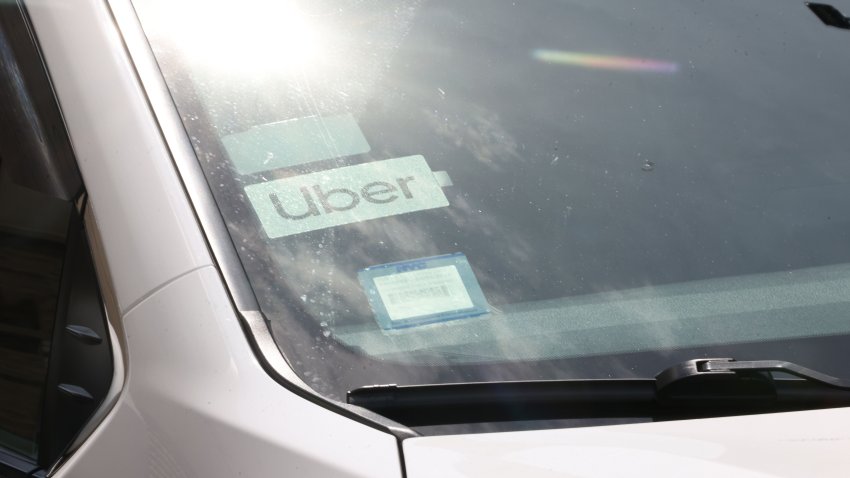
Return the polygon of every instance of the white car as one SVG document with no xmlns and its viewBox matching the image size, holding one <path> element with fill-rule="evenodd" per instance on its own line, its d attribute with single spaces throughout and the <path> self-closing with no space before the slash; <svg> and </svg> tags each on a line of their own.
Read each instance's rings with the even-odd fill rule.
<svg viewBox="0 0 850 478">
<path fill-rule="evenodd" d="M 825 5 L 786 0 L 427 1 L 423 0 L 7 0 L 0 3 L 0 477 L 529 477 L 845 477 L 850 469 L 850 155 L 847 146 L 850 104 L 850 0 Z"/>
</svg>

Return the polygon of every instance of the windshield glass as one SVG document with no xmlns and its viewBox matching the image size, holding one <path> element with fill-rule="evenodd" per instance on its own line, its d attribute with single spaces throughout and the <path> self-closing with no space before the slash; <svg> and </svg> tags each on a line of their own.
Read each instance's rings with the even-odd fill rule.
<svg viewBox="0 0 850 478">
<path fill-rule="evenodd" d="M 850 32 L 825 25 L 799 0 L 632 1 L 250 0 L 135 0 L 136 8 L 253 288 L 281 352 L 304 381 L 329 398 L 342 399 L 347 390 L 369 384 L 651 376 L 677 361 L 704 356 L 786 360 L 844 377 L 850 327 L 850 159 L 847 140 L 850 106 Z M 850 2 L 833 3 L 850 13 Z"/>
</svg>

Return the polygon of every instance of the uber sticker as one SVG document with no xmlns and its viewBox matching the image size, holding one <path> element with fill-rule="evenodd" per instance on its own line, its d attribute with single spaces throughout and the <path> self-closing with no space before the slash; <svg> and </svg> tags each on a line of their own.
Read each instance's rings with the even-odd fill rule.
<svg viewBox="0 0 850 478">
<path fill-rule="evenodd" d="M 448 206 L 448 201 L 440 185 L 423 156 L 417 155 L 350 166 L 246 186 L 245 191 L 269 238 L 277 238 L 352 223 L 411 212 Z"/>
<path fill-rule="evenodd" d="M 487 302 L 465 255 L 461 253 L 445 255 L 371 267 L 358 271 L 358 278 L 365 290 L 379 325 L 385 329 L 393 329 L 482 315 L 490 311 Z"/>
</svg>

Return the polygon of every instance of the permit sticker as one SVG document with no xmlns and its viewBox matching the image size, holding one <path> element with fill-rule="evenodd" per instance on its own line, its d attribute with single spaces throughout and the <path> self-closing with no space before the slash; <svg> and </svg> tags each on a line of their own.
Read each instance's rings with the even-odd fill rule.
<svg viewBox="0 0 850 478">
<path fill-rule="evenodd" d="M 382 329 L 394 329 L 478 316 L 489 312 L 489 306 L 467 259 L 463 253 L 445 255 L 369 267 L 358 272 L 358 278 L 365 291 L 378 323 Z"/>
<path fill-rule="evenodd" d="M 450 205 L 439 182 L 422 155 L 417 155 L 367 163 L 318 172 L 256 184 L 245 187 L 246 195 L 258 216 L 267 235 L 271 239 L 373 219 L 429 209 L 444 207 Z"/>
<path fill-rule="evenodd" d="M 366 153 L 371 149 L 356 121 L 350 113 L 336 116 L 312 116 L 256 126 L 248 130 L 223 137 L 222 142 L 230 158 L 238 173 L 244 175 L 334 158 Z"/>
</svg>

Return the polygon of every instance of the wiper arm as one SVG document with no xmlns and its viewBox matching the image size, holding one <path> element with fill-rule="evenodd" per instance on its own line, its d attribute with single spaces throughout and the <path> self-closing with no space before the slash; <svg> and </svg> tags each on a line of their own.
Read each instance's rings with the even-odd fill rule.
<svg viewBox="0 0 850 478">
<path fill-rule="evenodd" d="M 756 372 L 783 372 L 806 380 L 842 390 L 850 390 L 850 381 L 841 379 L 809 369 L 791 362 L 775 360 L 739 361 L 729 358 L 715 358 L 713 359 L 699 359 L 687 361 L 667 369 L 656 376 L 656 381 L 660 390 L 681 381 L 692 380 L 698 377 L 744 374 Z"/>
<path fill-rule="evenodd" d="M 690 360 L 664 370 L 653 379 L 604 379 L 467 383 L 400 386 L 390 384 L 363 387 L 348 392 L 347 400 L 349 404 L 361 406 L 409 426 L 492 421 L 579 418 L 647 417 L 657 420 L 689 418 L 850 406 L 850 383 L 840 379 L 784 361 L 737 361 L 727 358 Z M 801 379 L 777 379 L 769 372 L 785 372 Z"/>
</svg>

